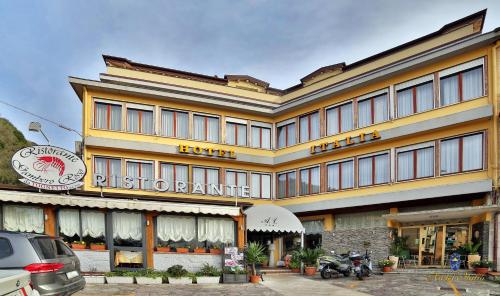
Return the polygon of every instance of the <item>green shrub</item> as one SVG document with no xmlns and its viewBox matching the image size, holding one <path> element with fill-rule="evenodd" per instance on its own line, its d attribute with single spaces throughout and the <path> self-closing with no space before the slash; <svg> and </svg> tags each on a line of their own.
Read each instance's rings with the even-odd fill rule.
<svg viewBox="0 0 500 296">
<path fill-rule="evenodd" d="M 182 265 L 173 265 L 167 269 L 167 273 L 169 277 L 178 278 L 182 277 L 189 276 L 189 272 L 188 271 L 184 269 Z"/>
<path fill-rule="evenodd" d="M 163 273 L 152 269 L 142 269 L 135 272 L 135 274 L 136 277 L 141 277 L 154 278 L 163 277 Z"/>
<path fill-rule="evenodd" d="M 389 267 L 395 264 L 393 263 L 395 262 L 393 262 L 389 260 L 385 259 L 386 260 L 381 260 L 378 262 L 378 266 L 381 268 L 385 267 Z"/>
<path fill-rule="evenodd" d="M 310 248 L 302 250 L 301 254 L 301 258 L 305 265 L 308 266 L 315 266 L 317 263 L 318 258 L 324 254 L 323 250 L 319 248 L 309 249 Z"/>
<path fill-rule="evenodd" d="M 473 262 L 470 264 L 474 267 L 483 268 L 491 268 L 493 266 L 493 262 L 492 261 L 482 260 L 480 261 Z"/>
<path fill-rule="evenodd" d="M 220 276 L 221 274 L 221 272 L 214 266 L 209 265 L 208 263 L 204 263 L 200 271 L 196 273 L 196 276 Z"/>
<path fill-rule="evenodd" d="M 135 271 L 117 270 L 110 272 L 106 272 L 105 275 L 107 277 L 119 277 L 117 276 L 131 277 L 135 276 L 137 272 Z"/>
</svg>

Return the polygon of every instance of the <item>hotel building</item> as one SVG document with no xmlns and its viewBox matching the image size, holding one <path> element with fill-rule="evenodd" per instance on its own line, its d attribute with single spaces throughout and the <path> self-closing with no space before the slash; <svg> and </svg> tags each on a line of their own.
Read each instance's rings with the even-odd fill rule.
<svg viewBox="0 0 500 296">
<path fill-rule="evenodd" d="M 351 64 L 340 63 L 323 67 L 300 79 L 300 83 L 285 89 L 272 88 L 269 83 L 247 75 L 210 76 L 144 64 L 118 57 L 104 56 L 106 70 L 98 80 L 70 77 L 69 81 L 82 104 L 83 156 L 87 169 L 83 188 L 65 196 L 6 189 L 0 191 L 3 208 L 4 228 L 26 230 L 25 220 L 17 226 L 6 216 L 27 213 L 43 222 L 30 230 L 89 240 L 101 239 L 106 243 L 108 259 L 100 257 L 110 269 L 122 266 L 165 268 L 178 254 L 156 251 L 158 246 L 182 247 L 187 242 L 207 249 L 221 243 L 243 247 L 246 241 L 257 240 L 274 244 L 271 266 L 298 243 L 297 234 L 274 232 L 256 232 L 246 226 L 244 210 L 249 207 L 272 204 L 288 210 L 301 220 L 305 231 L 305 244 L 309 247 L 319 246 L 327 250 L 373 250 L 375 260 L 388 256 L 391 242 L 396 235 L 408 237 L 408 257 L 418 267 L 446 265 L 448 255 L 467 242 L 481 242 L 480 255 L 497 262 L 499 229 L 498 206 L 499 153 L 498 144 L 500 31 L 482 32 L 486 11 L 482 11 L 446 25 L 430 34 Z M 130 262 L 135 251 L 144 254 L 142 261 Z M 31 204 L 19 207 L 18 202 Z"/>
</svg>

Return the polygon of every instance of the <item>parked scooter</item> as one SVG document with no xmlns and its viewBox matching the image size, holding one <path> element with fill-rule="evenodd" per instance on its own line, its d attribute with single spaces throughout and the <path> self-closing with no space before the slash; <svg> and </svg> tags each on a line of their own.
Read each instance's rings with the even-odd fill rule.
<svg viewBox="0 0 500 296">
<path fill-rule="evenodd" d="M 335 275 L 343 274 L 346 277 L 350 276 L 352 269 L 349 258 L 348 254 L 342 254 L 338 255 L 333 251 L 331 251 L 331 256 L 323 256 L 319 258 L 319 266 L 318 271 L 319 269 L 322 279 L 328 279 Z"/>
<path fill-rule="evenodd" d="M 352 251 L 349 255 L 349 259 L 350 259 L 354 267 L 354 271 L 356 275 L 356 276 L 359 280 L 363 280 L 363 277 L 369 277 L 372 272 L 372 264 L 370 256 L 367 250 L 365 254 L 366 255 L 361 255 L 360 253 L 356 251 Z M 370 253 L 371 255 L 371 250 Z"/>
</svg>

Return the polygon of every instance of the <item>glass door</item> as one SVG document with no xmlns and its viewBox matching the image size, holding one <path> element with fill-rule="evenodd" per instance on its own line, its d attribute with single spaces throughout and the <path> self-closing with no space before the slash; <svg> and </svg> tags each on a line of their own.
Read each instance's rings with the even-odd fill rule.
<svg viewBox="0 0 500 296">
<path fill-rule="evenodd" d="M 445 251 L 445 265 L 449 264 L 449 259 L 450 255 L 458 251 L 458 249 L 468 242 L 469 234 L 469 224 L 463 224 L 461 225 L 446 225 Z"/>
<path fill-rule="evenodd" d="M 424 226 L 420 228 L 420 260 L 421 266 L 441 266 L 443 262 L 444 239 L 443 226 L 431 225 L 429 226 Z"/>
<path fill-rule="evenodd" d="M 108 222 L 112 231 L 108 232 L 110 244 L 110 258 L 112 270 L 121 269 L 131 269 L 144 268 L 146 267 L 145 236 L 145 221 L 143 213 L 133 212 L 120 212 L 116 211 L 108 214 Z"/>
<path fill-rule="evenodd" d="M 405 264 L 408 267 L 416 267 L 419 263 L 419 252 L 420 238 L 419 240 L 420 234 L 420 227 L 414 227 L 410 228 L 401 228 L 401 237 L 407 237 L 407 241 L 408 250 L 403 252 L 402 256 L 404 256 Z"/>
</svg>

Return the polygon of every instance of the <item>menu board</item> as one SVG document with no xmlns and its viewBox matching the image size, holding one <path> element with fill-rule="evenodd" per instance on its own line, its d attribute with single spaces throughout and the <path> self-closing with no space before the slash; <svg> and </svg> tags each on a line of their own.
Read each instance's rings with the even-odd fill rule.
<svg viewBox="0 0 500 296">
<path fill-rule="evenodd" d="M 224 254 L 223 258 L 224 262 L 224 267 L 226 268 L 230 268 L 233 270 L 239 269 L 243 269 L 244 267 L 244 254 L 239 252 L 238 248 L 236 247 L 225 247 L 224 250 Z"/>
</svg>

